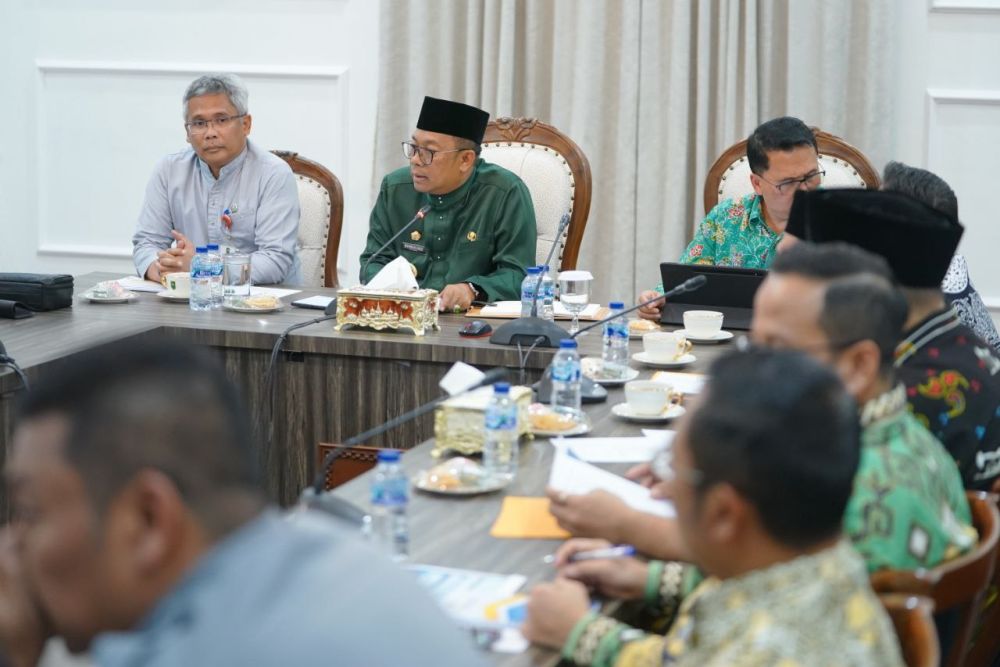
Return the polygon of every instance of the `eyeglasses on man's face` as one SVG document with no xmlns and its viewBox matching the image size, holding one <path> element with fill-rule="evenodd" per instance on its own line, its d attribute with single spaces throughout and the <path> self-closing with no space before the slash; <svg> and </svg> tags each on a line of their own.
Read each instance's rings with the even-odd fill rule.
<svg viewBox="0 0 1000 667">
<path fill-rule="evenodd" d="M 200 119 L 188 122 L 184 124 L 185 129 L 191 134 L 204 134 L 210 127 L 214 126 L 221 131 L 232 125 L 233 121 L 244 118 L 247 114 L 241 114 L 232 116 L 220 116 L 213 119 L 203 120 Z"/>
<path fill-rule="evenodd" d="M 790 194 L 804 185 L 809 188 L 817 186 L 821 183 L 822 179 L 825 175 L 825 170 L 816 170 L 800 178 L 787 179 L 776 183 L 771 182 L 759 174 L 757 176 L 761 180 L 775 188 L 780 195 Z"/>
<path fill-rule="evenodd" d="M 454 153 L 471 149 L 463 148 L 444 150 L 439 150 L 423 147 L 411 142 L 403 141 L 402 144 L 403 153 L 406 159 L 411 160 L 416 154 L 421 165 L 429 167 L 432 163 L 435 155 L 445 153 Z"/>
</svg>

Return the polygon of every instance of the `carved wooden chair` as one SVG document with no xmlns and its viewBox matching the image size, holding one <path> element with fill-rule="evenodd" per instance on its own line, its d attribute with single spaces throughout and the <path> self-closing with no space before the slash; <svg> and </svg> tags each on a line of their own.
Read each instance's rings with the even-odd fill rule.
<svg viewBox="0 0 1000 667">
<path fill-rule="evenodd" d="M 383 448 L 368 446 L 357 446 L 346 448 L 340 445 L 320 443 L 317 448 L 317 457 L 316 462 L 317 470 L 331 450 L 342 450 L 332 467 L 328 472 L 324 481 L 324 490 L 329 491 L 374 468 L 377 463 L 378 453 Z"/>
<path fill-rule="evenodd" d="M 967 655 L 965 663 L 967 667 L 990 667 L 995 664 L 1000 664 L 1000 560 L 994 564 L 994 570 L 992 578 L 980 617 L 973 644 Z M 996 501 L 1000 504 L 1000 478 L 993 485 L 991 491 Z"/>
<path fill-rule="evenodd" d="M 553 255 L 557 270 L 570 270 L 575 268 L 590 209 L 592 186 L 592 177 L 589 162 L 579 146 L 556 128 L 532 118 L 513 118 L 501 117 L 489 122 L 483 141 L 482 157 L 487 161 L 503 167 L 518 175 L 526 184 L 531 194 L 535 210 L 538 238 L 536 249 L 536 261 L 540 264 L 544 261 L 554 243 L 562 242 L 562 250 Z M 570 222 L 562 240 L 554 238 L 560 219 L 567 210 L 571 212 Z"/>
<path fill-rule="evenodd" d="M 967 491 L 974 526 L 979 533 L 979 542 L 971 552 L 927 570 L 906 571 L 882 570 L 871 574 L 872 588 L 879 593 L 903 593 L 926 596 L 932 600 L 938 617 L 948 612 L 956 613 L 956 628 L 947 647 L 941 646 L 947 657 L 942 664 L 948 667 L 958 667 L 963 664 L 983 597 L 992 578 L 1000 524 L 1000 513 L 994 496 L 983 492 Z"/>
<path fill-rule="evenodd" d="M 840 138 L 812 126 L 817 143 L 820 168 L 825 171 L 822 186 L 827 188 L 846 187 L 877 189 L 881 183 L 878 173 L 863 153 Z M 709 170 L 704 187 L 704 205 L 706 214 L 722 200 L 744 196 L 752 192 L 749 176 L 751 172 L 746 156 L 746 138 L 725 150 Z"/>
<path fill-rule="evenodd" d="M 899 642 L 904 662 L 908 667 L 938 667 L 940 659 L 940 650 L 933 618 L 933 602 L 926 597 L 900 594 L 882 594 L 879 598 L 892 620 Z"/>
<path fill-rule="evenodd" d="M 325 167 L 294 152 L 274 150 L 273 153 L 287 162 L 296 176 L 300 205 L 300 219 L 298 236 L 299 254 L 304 285 L 314 287 L 338 287 L 337 263 L 343 218 L 344 200 L 342 187 L 336 176 Z"/>
</svg>

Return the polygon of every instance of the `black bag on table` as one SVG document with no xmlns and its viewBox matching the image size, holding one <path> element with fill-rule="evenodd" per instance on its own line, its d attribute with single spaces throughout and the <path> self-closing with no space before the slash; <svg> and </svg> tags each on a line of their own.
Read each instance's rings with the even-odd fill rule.
<svg viewBox="0 0 1000 667">
<path fill-rule="evenodd" d="M 7 317 L 17 317 L 18 305 L 34 311 L 46 311 L 67 307 L 72 304 L 74 284 L 72 275 L 59 275 L 24 273 L 0 273 L 0 301 L 16 302 L 12 305 L 8 305 L 0 310 L 13 313 Z"/>
</svg>

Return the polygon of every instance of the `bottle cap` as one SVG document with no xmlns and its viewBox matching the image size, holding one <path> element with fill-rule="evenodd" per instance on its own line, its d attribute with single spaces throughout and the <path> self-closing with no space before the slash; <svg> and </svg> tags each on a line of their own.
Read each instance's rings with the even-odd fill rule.
<svg viewBox="0 0 1000 667">
<path fill-rule="evenodd" d="M 377 460 L 381 462 L 399 462 L 401 455 L 401 451 L 394 449 L 379 449 Z"/>
<path fill-rule="evenodd" d="M 623 302 L 610 302 L 609 305 L 609 309 L 613 310 L 620 309 L 624 309 L 624 306 L 625 307 Z"/>
<path fill-rule="evenodd" d="M 532 266 L 534 267 L 528 267 L 526 268 L 526 272 L 531 275 L 533 275 L 537 274 L 541 272 L 541 268 L 537 266 Z"/>
<path fill-rule="evenodd" d="M 510 386 L 509 382 L 497 382 L 493 384 L 495 394 L 509 394 Z"/>
<path fill-rule="evenodd" d="M 205 246 L 197 246 L 196 249 L 196 253 L 207 253 L 207 247 Z"/>
<path fill-rule="evenodd" d="M 207 246 L 207 250 L 210 251 L 215 251 L 219 249 L 219 245 L 217 244 L 208 244 Z"/>
<path fill-rule="evenodd" d="M 560 342 L 560 349 L 576 349 L 578 346 L 576 339 L 562 339 Z"/>
</svg>

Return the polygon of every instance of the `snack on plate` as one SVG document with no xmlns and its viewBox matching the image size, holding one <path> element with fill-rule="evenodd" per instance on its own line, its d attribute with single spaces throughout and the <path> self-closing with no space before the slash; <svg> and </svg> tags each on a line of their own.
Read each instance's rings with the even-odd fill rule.
<svg viewBox="0 0 1000 667">
<path fill-rule="evenodd" d="M 578 421 L 570 414 L 554 411 L 549 407 L 539 403 L 534 403 L 529 408 L 529 420 L 533 430 L 543 432 L 559 432 L 571 430 L 578 425 Z"/>
<path fill-rule="evenodd" d="M 482 465 L 467 458 L 461 457 L 454 457 L 443 462 L 422 473 L 420 486 L 433 490 L 446 491 L 475 488 L 481 486 L 483 481 L 486 477 L 486 472 Z"/>
<path fill-rule="evenodd" d="M 633 319 L 628 322 L 628 326 L 630 334 L 641 334 L 660 330 L 660 328 L 655 322 L 643 319 Z"/>
<path fill-rule="evenodd" d="M 253 296 L 245 298 L 242 303 L 245 307 L 259 309 L 271 309 L 279 307 L 279 301 L 277 297 L 263 295 L 261 296 Z"/>
<path fill-rule="evenodd" d="M 96 298 L 128 298 L 133 293 L 121 286 L 119 282 L 115 280 L 98 282 L 91 290 L 91 295 Z"/>
</svg>

